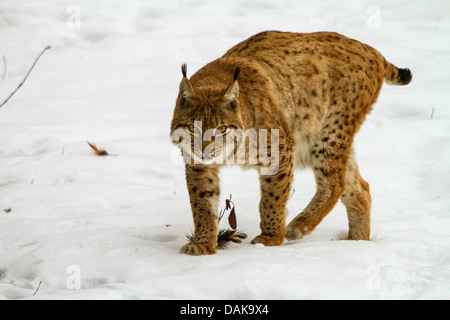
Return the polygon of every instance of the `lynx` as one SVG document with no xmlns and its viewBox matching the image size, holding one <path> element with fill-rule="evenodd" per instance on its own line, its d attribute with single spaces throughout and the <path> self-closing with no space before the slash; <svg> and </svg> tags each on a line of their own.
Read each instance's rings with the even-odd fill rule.
<svg viewBox="0 0 450 320">
<path fill-rule="evenodd" d="M 261 243 L 266 246 L 280 246 L 284 240 L 300 239 L 314 230 L 340 199 L 346 207 L 349 223 L 348 240 L 370 240 L 371 199 L 369 185 L 360 175 L 353 151 L 353 138 L 376 101 L 384 81 L 394 85 L 407 85 L 413 77 L 409 69 L 400 69 L 391 64 L 374 48 L 336 33 L 322 32 L 308 34 L 268 31 L 255 35 L 233 47 L 220 58 L 206 65 L 188 79 L 185 65 L 171 125 L 171 134 L 181 130 L 185 136 L 174 139 L 174 143 L 183 147 L 184 156 L 193 155 L 198 161 L 186 160 L 185 171 L 195 229 L 190 242 L 181 248 L 181 252 L 192 255 L 215 254 L 217 246 L 217 228 L 218 202 L 220 193 L 219 170 L 224 163 L 206 160 L 229 159 L 239 160 L 236 151 L 238 142 L 244 143 L 246 153 L 259 142 L 267 142 L 267 155 L 264 162 L 261 153 L 256 153 L 256 162 L 247 154 L 240 158 L 242 167 L 255 167 L 260 173 L 261 200 L 259 204 L 261 233 L 252 240 L 253 244 Z M 315 172 L 316 193 L 307 207 L 286 226 L 286 204 L 291 194 L 294 168 L 309 167 Z M 234 148 L 223 148 L 231 144 L 225 137 L 236 130 L 251 130 L 261 139 L 256 141 L 249 136 L 235 135 Z M 277 160 L 276 170 L 269 174 L 261 172 L 269 166 L 268 159 Z M 220 140 L 222 148 L 205 151 Z M 213 130 L 207 140 L 204 135 L 208 130 Z M 200 137 L 200 144 L 191 141 Z M 273 131 L 278 134 L 275 143 Z"/>
</svg>

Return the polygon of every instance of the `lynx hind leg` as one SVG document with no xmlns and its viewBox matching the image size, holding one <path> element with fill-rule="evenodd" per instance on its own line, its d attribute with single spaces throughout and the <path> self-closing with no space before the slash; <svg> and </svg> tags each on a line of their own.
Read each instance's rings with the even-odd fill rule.
<svg viewBox="0 0 450 320">
<path fill-rule="evenodd" d="M 319 185 L 315 195 L 305 210 L 290 222 L 287 228 L 286 239 L 291 240 L 301 239 L 305 235 L 309 235 L 333 208 L 339 199 L 342 190 L 339 176 L 336 174 L 332 179 L 334 186 L 325 185 L 321 186 Z"/>
<path fill-rule="evenodd" d="M 369 184 L 361 177 L 355 160 L 352 155 L 349 160 L 346 173 L 346 185 L 345 190 L 341 197 L 341 199 L 346 208 L 349 222 L 349 230 L 347 240 L 369 240 L 370 236 L 370 221 L 371 201 L 371 197 L 369 189 Z"/>
<path fill-rule="evenodd" d="M 349 154 L 349 141 L 326 133 L 321 139 L 321 143 L 315 144 L 312 153 L 313 157 L 311 162 L 316 180 L 317 188 L 316 193 L 311 201 L 301 214 L 295 217 L 288 225 L 286 235 L 286 240 L 294 240 L 301 239 L 303 236 L 311 233 L 334 207 L 344 191 L 345 187 L 345 177 L 346 165 Z"/>
</svg>

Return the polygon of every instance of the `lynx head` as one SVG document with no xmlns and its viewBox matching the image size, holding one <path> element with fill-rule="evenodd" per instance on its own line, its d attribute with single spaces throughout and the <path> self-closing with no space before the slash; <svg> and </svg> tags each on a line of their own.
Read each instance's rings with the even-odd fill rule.
<svg viewBox="0 0 450 320">
<path fill-rule="evenodd" d="M 223 87 L 210 85 L 206 86 L 193 87 L 186 75 L 187 67 L 183 63 L 182 70 L 183 77 L 181 81 L 171 126 L 171 132 L 172 142 L 181 148 L 184 156 L 194 157 L 195 163 L 211 163 L 225 160 L 232 150 L 224 150 L 227 142 L 227 136 L 235 133 L 237 129 L 244 129 L 240 112 L 239 95 L 239 87 L 237 79 L 240 71 L 239 67 L 236 68 L 233 79 L 228 86 Z"/>
</svg>

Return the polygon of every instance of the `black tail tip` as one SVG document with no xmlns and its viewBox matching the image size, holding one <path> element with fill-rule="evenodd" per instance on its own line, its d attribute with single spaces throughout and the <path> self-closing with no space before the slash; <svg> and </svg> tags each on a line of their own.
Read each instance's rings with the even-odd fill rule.
<svg viewBox="0 0 450 320">
<path fill-rule="evenodd" d="M 411 71 L 407 68 L 402 69 L 398 68 L 398 83 L 401 85 L 406 85 L 410 83 L 412 79 L 413 76 Z"/>
</svg>

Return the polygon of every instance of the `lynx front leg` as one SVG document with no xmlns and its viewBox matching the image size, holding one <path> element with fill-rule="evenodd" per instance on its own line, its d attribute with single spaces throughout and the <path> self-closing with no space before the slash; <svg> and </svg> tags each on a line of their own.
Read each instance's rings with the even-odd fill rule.
<svg viewBox="0 0 450 320">
<path fill-rule="evenodd" d="M 252 240 L 251 244 L 261 243 L 267 246 L 278 246 L 282 244 L 284 240 L 286 231 L 286 224 L 285 220 L 287 215 L 286 208 L 286 204 L 289 198 L 293 179 L 293 151 L 288 149 L 286 152 L 280 152 L 280 164 L 278 172 L 273 175 L 260 175 L 261 195 L 261 200 L 259 205 L 261 222 L 260 221 L 261 234 L 256 237 Z"/>
<path fill-rule="evenodd" d="M 185 245 L 181 248 L 180 252 L 192 255 L 198 255 L 215 254 L 217 245 L 217 217 L 218 203 L 220 192 L 220 187 L 218 173 L 218 168 L 214 166 L 198 165 L 186 165 L 186 177 L 195 229 L 193 241 Z"/>
</svg>

